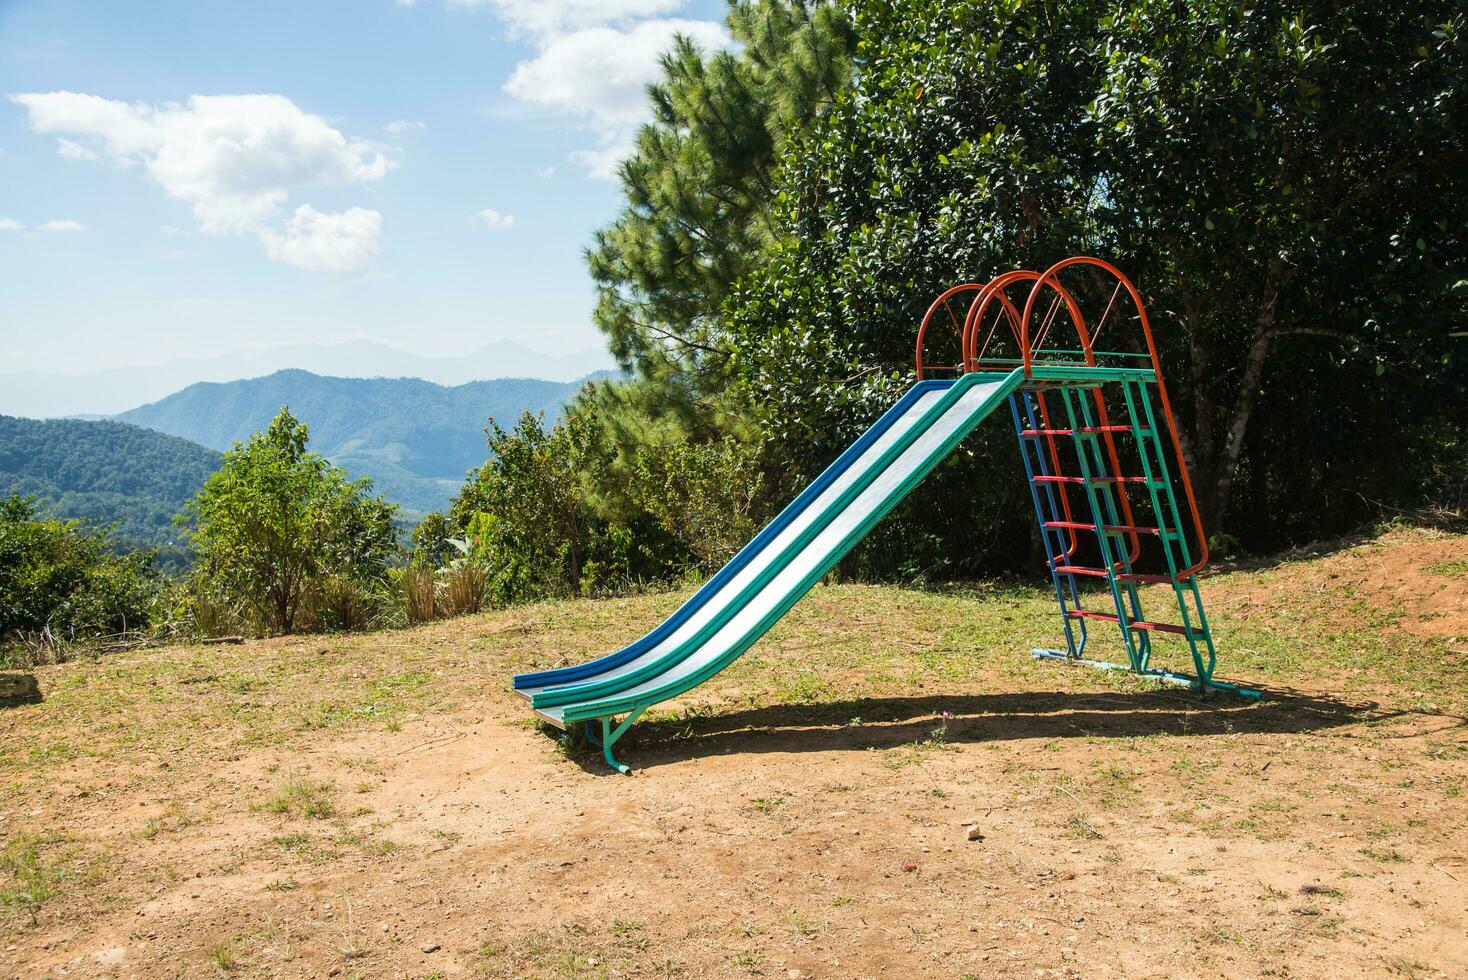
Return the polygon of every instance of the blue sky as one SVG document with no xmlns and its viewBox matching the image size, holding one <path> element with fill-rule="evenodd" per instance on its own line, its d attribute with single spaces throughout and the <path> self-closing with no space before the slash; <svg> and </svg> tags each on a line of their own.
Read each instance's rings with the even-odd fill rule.
<svg viewBox="0 0 1468 980">
<path fill-rule="evenodd" d="M 551 353 L 601 346 L 589 316 L 594 298 L 581 256 L 593 230 L 616 214 L 620 196 L 610 173 L 645 111 L 641 89 L 674 31 L 688 32 L 707 46 L 723 43 L 722 3 L 711 0 L 372 0 L 341 2 L 0 2 L 0 370 L 83 370 L 366 336 L 427 355 L 456 354 L 504 338 Z"/>
</svg>

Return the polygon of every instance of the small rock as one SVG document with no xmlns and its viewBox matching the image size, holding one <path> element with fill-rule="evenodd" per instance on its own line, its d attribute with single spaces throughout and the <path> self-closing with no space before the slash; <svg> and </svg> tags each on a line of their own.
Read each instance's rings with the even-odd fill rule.
<svg viewBox="0 0 1468 980">
<path fill-rule="evenodd" d="M 979 841 L 984 839 L 984 836 L 978 826 L 972 826 L 968 828 L 966 836 L 968 841 Z"/>
<path fill-rule="evenodd" d="M 916 862 L 909 861 L 903 863 L 902 868 L 903 872 L 908 873 L 915 872 L 918 870 L 918 866 Z"/>
<path fill-rule="evenodd" d="M 379 931 L 386 934 L 389 930 L 388 924 L 384 922 L 379 925 Z"/>
<path fill-rule="evenodd" d="M 797 969 L 791 969 L 787 971 L 787 976 L 788 980 L 802 980 L 803 974 Z"/>
<path fill-rule="evenodd" d="M 328 977 L 332 977 L 339 976 L 342 972 L 340 967 L 334 967 L 327 973 Z"/>
<path fill-rule="evenodd" d="M 421 947 L 422 953 L 429 954 L 437 951 L 440 949 L 440 945 L 436 943 L 426 943 Z"/>
</svg>

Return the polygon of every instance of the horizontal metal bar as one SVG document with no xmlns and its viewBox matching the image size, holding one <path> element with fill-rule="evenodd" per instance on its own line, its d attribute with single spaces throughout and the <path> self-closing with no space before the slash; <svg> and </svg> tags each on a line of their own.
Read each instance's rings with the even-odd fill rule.
<svg viewBox="0 0 1468 980">
<path fill-rule="evenodd" d="M 1102 530 L 1108 533 L 1125 534 L 1153 534 L 1163 536 L 1170 536 L 1172 532 L 1162 528 L 1127 525 L 1104 525 Z M 1047 521 L 1044 526 L 1051 527 L 1084 530 L 1095 530 L 1095 525 L 1091 523 L 1072 521 Z"/>
<path fill-rule="evenodd" d="M 1085 434 L 1113 432 L 1122 433 L 1131 431 L 1130 426 L 1118 425 L 1109 425 L 1107 426 L 1097 426 L 1083 427 L 1079 429 L 1064 428 L 1042 429 L 1025 429 L 1021 431 L 1021 435 L 1030 436 L 1057 435 L 1073 435 L 1078 431 Z"/>
<path fill-rule="evenodd" d="M 1189 637 L 1190 633 L 1184 626 L 1141 620 L 1131 620 L 1124 624 L 1130 629 L 1171 633 Z M 1081 609 L 1067 611 L 1067 615 L 1073 618 L 1091 619 L 1117 623 L 1121 622 L 1116 615 L 1093 610 Z"/>
<path fill-rule="evenodd" d="M 1261 692 L 1230 683 L 1214 681 L 1201 682 L 1197 678 L 1155 668 L 1149 668 L 1140 672 L 1139 676 L 1149 677 L 1165 682 L 1200 689 L 1213 689 L 1227 691 L 1248 699 L 1261 700 Z M 1135 673 L 1129 665 L 1094 660 L 1073 656 L 1060 650 L 1034 648 L 1031 656 L 1037 659 L 1054 659 L 1083 665 L 1103 670 Z"/>
<path fill-rule="evenodd" d="M 1125 581 L 1149 584 L 1172 584 L 1174 580 L 1168 575 L 1117 572 L 1109 573 L 1106 569 L 1072 565 L 1062 565 L 1055 568 L 1056 572 L 1064 574 L 1073 574 L 1097 577 L 1113 577 L 1120 581 Z"/>
<path fill-rule="evenodd" d="M 1083 484 L 1088 482 L 1097 484 L 1112 483 L 1127 483 L 1142 484 L 1153 482 L 1142 476 L 1103 476 L 1095 477 L 1052 475 L 1039 475 L 1032 478 L 1035 482 L 1068 483 Z"/>
</svg>

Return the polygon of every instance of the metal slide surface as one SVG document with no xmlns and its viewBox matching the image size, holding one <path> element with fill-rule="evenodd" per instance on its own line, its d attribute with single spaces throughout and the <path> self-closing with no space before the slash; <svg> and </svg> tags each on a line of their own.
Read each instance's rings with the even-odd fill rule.
<svg viewBox="0 0 1468 980">
<path fill-rule="evenodd" d="M 517 692 L 528 698 L 548 688 L 602 679 L 609 673 L 649 653 L 665 654 L 694 634 L 686 627 L 695 615 L 703 614 L 693 626 L 694 631 L 772 561 L 807 526 L 820 515 L 854 478 L 873 465 L 898 436 L 931 409 L 938 398 L 953 385 L 951 381 L 918 382 L 714 576 L 659 626 L 634 643 L 618 651 L 580 665 L 518 675 L 512 681 Z M 669 642 L 676 632 L 677 642 Z"/>
<path fill-rule="evenodd" d="M 916 386 L 703 588 L 661 626 L 628 648 L 587 664 L 515 677 L 516 689 L 530 698 L 537 714 L 556 725 L 632 711 L 680 694 L 707 680 L 747 649 L 1022 381 L 1021 371 L 1010 374 L 969 374 L 955 382 L 926 382 Z"/>
</svg>

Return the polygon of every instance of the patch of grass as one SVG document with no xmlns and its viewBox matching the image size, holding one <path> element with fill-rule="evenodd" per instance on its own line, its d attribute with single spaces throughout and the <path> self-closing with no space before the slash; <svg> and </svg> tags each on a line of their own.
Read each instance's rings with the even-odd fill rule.
<svg viewBox="0 0 1468 980">
<path fill-rule="evenodd" d="M 1064 826 L 1068 835 L 1076 839 L 1087 840 L 1099 840 L 1104 839 L 1104 834 L 1097 828 L 1084 815 L 1076 814 L 1071 817 Z"/>
<path fill-rule="evenodd" d="M 768 814 L 774 812 L 778 807 L 783 806 L 786 802 L 785 797 L 776 797 L 767 798 L 756 798 L 751 800 L 751 803 L 756 810 L 761 813 Z"/>
<path fill-rule="evenodd" d="M 1408 859 L 1393 847 L 1383 850 L 1377 850 L 1369 848 L 1361 848 L 1359 853 L 1371 860 L 1383 863 L 1405 863 Z"/>
<path fill-rule="evenodd" d="M 884 762 L 887 768 L 897 770 L 925 762 L 935 752 L 957 750 L 948 741 L 948 720 L 945 714 L 938 726 L 932 729 L 927 738 L 896 746 L 888 750 Z"/>
<path fill-rule="evenodd" d="M 12 838 L 0 852 L 0 871 L 6 874 L 9 880 L 0 885 L 0 909 L 23 911 L 34 924 L 37 911 L 54 895 L 53 885 L 57 875 L 56 866 L 42 859 L 41 848 L 54 840 L 31 834 L 21 833 Z"/>
<path fill-rule="evenodd" d="M 265 802 L 265 809 L 269 812 L 282 815 L 323 819 L 331 816 L 334 811 L 333 791 L 335 786 L 329 781 L 316 781 L 293 775 Z"/>
<path fill-rule="evenodd" d="M 1468 576 L 1468 559 L 1456 559 L 1427 566 L 1425 570 L 1430 574 L 1453 577 Z"/>
<path fill-rule="evenodd" d="M 221 974 L 232 974 L 240 964 L 238 955 L 232 942 L 227 942 L 214 945 L 207 949 L 205 955 L 206 962 Z"/>
</svg>

